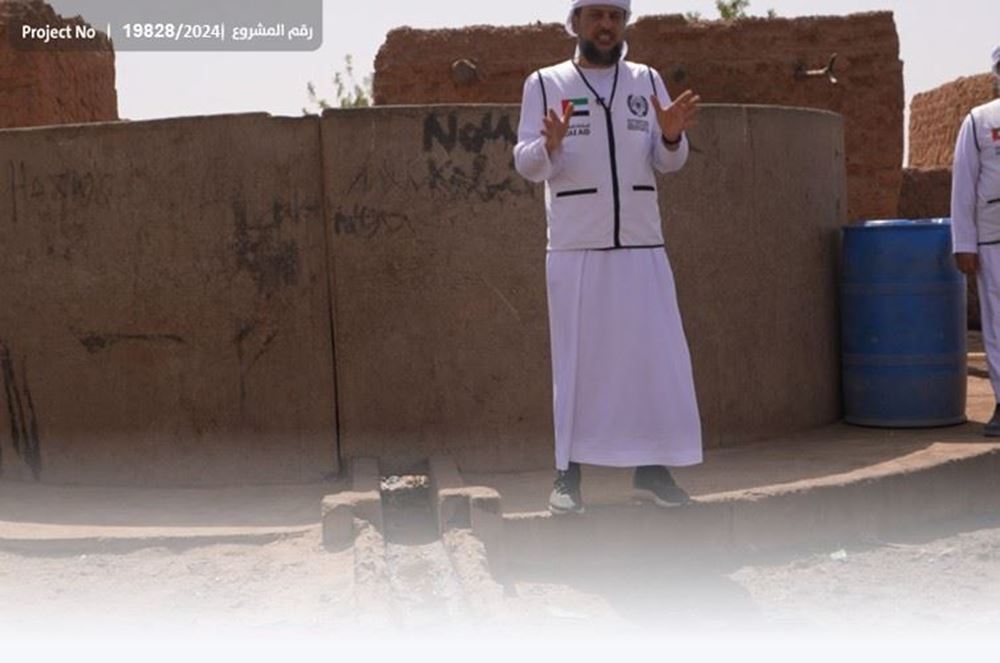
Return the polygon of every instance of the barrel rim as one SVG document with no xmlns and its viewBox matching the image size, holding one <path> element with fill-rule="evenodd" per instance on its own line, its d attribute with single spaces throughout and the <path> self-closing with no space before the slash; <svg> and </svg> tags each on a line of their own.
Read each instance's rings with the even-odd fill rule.
<svg viewBox="0 0 1000 663">
<path fill-rule="evenodd" d="M 912 429 L 921 428 L 940 428 L 958 426 L 970 422 L 966 414 L 960 417 L 957 415 L 953 417 L 934 419 L 907 419 L 857 417 L 845 415 L 842 421 L 846 424 L 868 428 Z"/>
<path fill-rule="evenodd" d="M 844 231 L 857 232 L 863 231 L 870 232 L 889 229 L 896 230 L 914 230 L 941 229 L 950 226 L 952 222 L 950 217 L 938 217 L 936 218 L 914 219 L 882 219 L 865 221 L 859 224 L 844 227 Z"/>
</svg>

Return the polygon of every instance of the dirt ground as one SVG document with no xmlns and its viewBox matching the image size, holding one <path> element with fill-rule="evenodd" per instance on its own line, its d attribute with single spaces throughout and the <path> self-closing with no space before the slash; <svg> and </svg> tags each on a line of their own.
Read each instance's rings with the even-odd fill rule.
<svg viewBox="0 0 1000 663">
<path fill-rule="evenodd" d="M 970 530 L 947 534 L 945 528 L 915 533 L 895 540 L 807 556 L 766 565 L 746 566 L 731 575 L 733 580 L 745 587 L 764 616 L 801 628 L 864 631 L 931 631 L 959 634 L 991 634 L 1000 638 L 1000 521 L 973 521 L 958 524 L 958 528 Z"/>
<path fill-rule="evenodd" d="M 57 622 L 81 630 L 114 628 L 201 628 L 207 630 L 229 627 L 310 630 L 349 625 L 352 612 L 353 552 L 328 553 L 321 547 L 319 529 L 309 536 L 284 540 L 265 545 L 219 545 L 181 550 L 153 548 L 122 554 L 101 554 L 62 556 L 32 556 L 0 552 L 0 630 L 45 627 Z"/>
<path fill-rule="evenodd" d="M 656 554 L 620 569 L 610 559 L 605 569 L 564 567 L 559 570 L 512 569 L 504 601 L 489 618 L 477 624 L 456 615 L 453 587 L 444 587 L 444 596 L 410 596 L 404 612 L 421 611 L 421 620 L 404 620 L 395 626 L 405 631 L 413 625 L 423 633 L 447 634 L 451 628 L 470 627 L 527 635 L 622 634 L 762 633 L 881 632 L 915 629 L 943 634 L 1000 632 L 1000 520 L 970 521 L 843 550 L 802 552 L 764 559 L 745 558 L 656 563 Z M 332 553 L 322 550 L 318 532 L 265 545 L 218 545 L 181 550 L 153 548 L 128 553 L 61 556 L 0 553 L 0 632 L 50 631 L 54 624 L 80 631 L 149 630 L 212 633 L 227 630 L 275 634 L 329 634 L 354 632 L 358 623 L 353 594 L 353 550 Z M 434 623 L 434 600 L 442 606 Z"/>
</svg>

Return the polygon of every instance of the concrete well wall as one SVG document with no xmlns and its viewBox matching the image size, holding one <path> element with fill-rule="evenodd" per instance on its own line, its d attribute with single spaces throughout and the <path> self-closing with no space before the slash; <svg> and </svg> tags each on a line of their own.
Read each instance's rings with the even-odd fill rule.
<svg viewBox="0 0 1000 663">
<path fill-rule="evenodd" d="M 309 482 L 337 469 L 326 250 L 323 223 L 318 119 L 275 119 L 262 114 L 0 131 L 0 374 L 4 388 L 0 410 L 0 468 L 5 478 L 39 479 L 46 482 L 143 485 Z"/>
<path fill-rule="evenodd" d="M 512 105 L 383 108 L 329 111 L 320 119 L 239 115 L 0 131 L 0 369 L 0 471 L 5 479 L 129 485 L 194 485 L 315 481 L 338 470 L 340 459 L 372 455 L 400 468 L 436 453 L 452 454 L 464 470 L 549 468 L 552 464 L 552 396 L 544 268 L 545 222 L 542 188 L 520 179 L 511 162 L 519 109 Z M 685 170 L 659 182 L 666 236 L 693 360 L 707 447 L 736 445 L 829 422 L 839 417 L 835 259 L 838 229 L 846 220 L 843 119 L 829 112 L 771 107 L 708 106 L 692 136 L 693 154 Z"/>
<path fill-rule="evenodd" d="M 383 108 L 328 112 L 322 117 L 334 292 L 341 451 L 344 457 L 376 455 L 407 463 L 434 453 L 452 453 L 464 470 L 545 468 L 552 465 L 551 376 L 544 277 L 545 220 L 542 187 L 526 184 L 513 169 L 511 149 L 516 139 L 516 105 Z M 668 248 L 692 353 L 706 444 L 710 447 L 739 444 L 834 421 L 839 415 L 835 258 L 838 229 L 845 222 L 846 200 L 842 118 L 827 112 L 769 107 L 708 106 L 692 136 L 693 156 L 682 174 L 660 178 Z"/>
</svg>

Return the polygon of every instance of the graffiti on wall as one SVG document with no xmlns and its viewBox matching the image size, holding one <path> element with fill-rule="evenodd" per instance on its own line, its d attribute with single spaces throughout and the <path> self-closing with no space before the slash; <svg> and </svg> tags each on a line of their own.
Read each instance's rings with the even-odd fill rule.
<svg viewBox="0 0 1000 663">
<path fill-rule="evenodd" d="M 0 340 L 0 374 L 3 380 L 4 394 L 9 422 L 12 448 L 32 472 L 33 477 L 38 480 L 41 473 L 41 457 L 36 410 L 28 382 L 26 363 L 22 363 L 20 381 L 16 374 L 15 365 L 9 347 Z M 0 472 L 3 467 L 3 458 L 0 454 Z"/>
<path fill-rule="evenodd" d="M 517 143 L 517 135 L 510 115 L 504 114 L 494 119 L 494 114 L 491 110 L 482 115 L 479 122 L 466 122 L 460 125 L 457 112 L 451 112 L 443 119 L 437 113 L 431 112 L 425 117 L 423 131 L 423 152 L 432 152 L 435 146 L 440 146 L 450 155 L 458 146 L 468 153 L 480 154 L 487 145 L 493 143 L 501 143 L 506 147 L 511 148 Z"/>
<path fill-rule="evenodd" d="M 236 348 L 239 370 L 239 400 L 241 417 L 246 414 L 247 388 L 247 381 L 250 372 L 258 362 L 271 348 L 280 331 L 275 322 L 269 319 L 262 318 L 258 320 L 242 320 L 237 323 L 233 341 Z"/>
<path fill-rule="evenodd" d="M 10 190 L 10 224 L 16 225 L 30 220 L 35 226 L 48 231 L 48 254 L 71 260 L 76 251 L 86 251 L 87 224 L 80 220 L 77 211 L 92 208 L 102 209 L 109 206 L 113 195 L 113 175 L 109 173 L 84 167 L 63 167 L 54 172 L 42 171 L 23 161 L 8 161 L 5 178 Z"/>
<path fill-rule="evenodd" d="M 510 114 L 495 115 L 493 111 L 487 111 L 476 121 L 460 122 L 457 112 L 451 112 L 443 117 L 434 112 L 428 113 L 423 124 L 423 149 L 426 155 L 426 174 L 422 184 L 432 194 L 442 195 L 450 200 L 470 199 L 482 202 L 491 202 L 509 196 L 534 195 L 534 187 L 515 172 L 511 151 L 518 139 Z M 498 173 L 491 166 L 498 157 L 503 158 L 506 167 Z M 438 156 L 442 150 L 448 156 L 443 159 Z"/>
<path fill-rule="evenodd" d="M 107 206 L 113 197 L 113 175 L 105 172 L 68 168 L 52 173 L 33 173 L 24 161 L 8 163 L 8 175 L 14 204 L 15 222 L 18 208 L 16 204 L 19 198 L 25 204 L 45 205 L 55 203 L 63 206 L 70 204 L 80 207 Z"/>
<path fill-rule="evenodd" d="M 534 187 L 515 172 L 501 177 L 491 176 L 489 172 L 489 158 L 479 153 L 467 165 L 450 159 L 439 161 L 433 158 L 428 158 L 425 185 L 430 192 L 440 194 L 451 200 L 470 199 L 485 203 L 503 199 L 507 196 L 534 196 Z M 514 171 L 512 162 L 509 171 Z"/>
<path fill-rule="evenodd" d="M 233 242 L 238 268 L 250 274 L 260 294 L 269 294 L 284 286 L 293 286 L 298 283 L 300 268 L 299 248 L 295 242 L 281 239 L 281 227 L 288 221 L 298 222 L 304 210 L 297 201 L 290 204 L 282 200 L 275 200 L 270 209 L 261 214 L 251 215 L 246 200 L 238 199 L 231 204 L 235 228 Z M 310 205 L 309 210 L 315 209 Z"/>
<path fill-rule="evenodd" d="M 333 220 L 335 235 L 356 235 L 367 239 L 371 239 L 381 234 L 386 235 L 394 235 L 403 230 L 413 233 L 413 229 L 410 219 L 406 214 L 355 204 L 351 210 L 340 209 L 335 212 Z"/>
<path fill-rule="evenodd" d="M 138 334 L 89 332 L 83 333 L 70 329 L 71 332 L 90 354 L 97 354 L 120 343 L 133 342 L 167 343 L 171 344 L 186 345 L 187 341 L 183 338 L 175 334 Z"/>
<path fill-rule="evenodd" d="M 422 156 L 411 160 L 367 159 L 357 170 L 345 192 L 346 196 L 373 193 L 396 196 L 429 196 L 452 204 L 497 202 L 512 197 L 536 197 L 536 187 L 522 178 L 514 169 L 512 149 L 517 139 L 512 115 L 486 111 L 476 119 L 462 120 L 458 112 L 441 113 L 429 112 L 423 120 Z M 406 213 L 391 212 L 376 206 L 355 205 L 350 210 L 340 209 L 334 213 L 334 230 L 337 235 L 351 235 L 369 239 L 381 235 L 393 235 L 403 230 L 413 231 L 413 222 Z"/>
</svg>

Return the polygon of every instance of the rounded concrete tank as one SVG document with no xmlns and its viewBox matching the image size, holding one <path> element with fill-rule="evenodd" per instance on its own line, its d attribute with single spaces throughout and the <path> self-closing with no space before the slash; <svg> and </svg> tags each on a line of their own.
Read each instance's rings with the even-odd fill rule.
<svg viewBox="0 0 1000 663">
<path fill-rule="evenodd" d="M 840 228 L 846 221 L 847 200 L 842 117 L 825 111 L 759 106 L 706 106 L 698 128 L 692 135 L 693 151 L 685 170 L 666 179 L 661 197 L 668 251 L 677 279 L 681 309 L 691 349 L 707 447 L 725 447 L 787 434 L 836 421 L 840 417 L 838 304 L 836 270 Z"/>
<path fill-rule="evenodd" d="M 513 169 L 511 151 L 516 138 L 519 108 L 511 105 L 401 106 L 327 112 L 323 118 L 325 173 L 332 238 L 341 453 L 345 457 L 372 455 L 412 462 L 436 453 L 453 454 L 463 470 L 506 470 L 553 467 L 552 392 L 544 266 L 546 231 L 543 186 L 528 184 Z M 777 107 L 710 105 L 703 108 L 698 128 L 691 132 L 692 155 L 683 171 L 659 178 L 658 186 L 668 254 L 675 274 L 683 319 L 691 350 L 706 447 L 734 446 L 831 423 L 840 417 L 836 253 L 847 210 L 842 117 L 831 112 Z"/>
<path fill-rule="evenodd" d="M 206 117 L 0 132 L 0 233 L 0 345 L 8 404 L 0 407 L 0 463 L 4 476 L 58 482 L 170 485 L 317 480 L 351 457 L 378 457 L 387 468 L 450 453 L 464 471 L 550 468 L 553 462 L 552 397 L 544 269 L 545 223 L 543 191 L 514 172 L 511 153 L 518 125 L 517 105 L 380 107 L 326 112 L 322 118 Z M 686 169 L 658 182 L 665 233 L 692 355 L 706 447 L 733 446 L 829 423 L 840 417 L 836 303 L 835 252 L 846 209 L 842 119 L 831 112 L 772 107 L 705 106 Z"/>
</svg>

